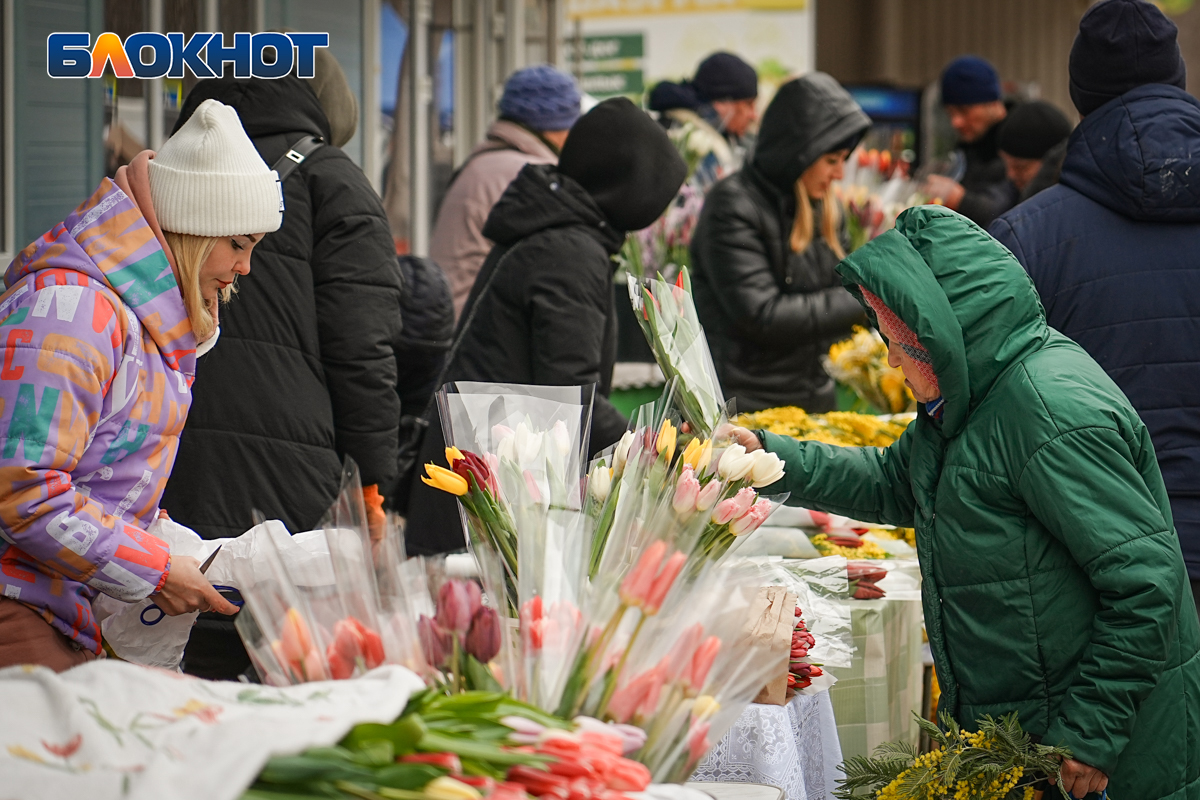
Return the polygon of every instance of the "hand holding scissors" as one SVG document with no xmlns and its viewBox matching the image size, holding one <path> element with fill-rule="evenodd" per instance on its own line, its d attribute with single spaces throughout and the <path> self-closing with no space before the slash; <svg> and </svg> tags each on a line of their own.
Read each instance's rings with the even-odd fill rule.
<svg viewBox="0 0 1200 800">
<path fill-rule="evenodd" d="M 173 616 L 194 611 L 213 611 L 228 615 L 236 614 L 239 609 L 227 600 L 205 579 L 203 574 L 219 552 L 219 548 L 199 567 L 196 559 L 185 556 L 173 556 L 167 579 L 161 591 L 150 597 L 157 609 L 148 607 L 142 611 L 141 621 L 147 625 L 157 624 L 165 615 Z"/>
</svg>

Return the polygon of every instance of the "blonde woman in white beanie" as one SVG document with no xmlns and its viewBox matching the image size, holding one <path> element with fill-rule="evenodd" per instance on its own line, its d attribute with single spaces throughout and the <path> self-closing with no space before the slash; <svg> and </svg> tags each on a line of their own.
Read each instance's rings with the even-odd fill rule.
<svg viewBox="0 0 1200 800">
<path fill-rule="evenodd" d="M 4 347 L 0 379 L 0 667 L 28 662 L 62 670 L 97 656 L 103 647 L 90 602 L 101 592 L 128 602 L 149 596 L 167 615 L 199 610 L 236 611 L 202 576 L 194 559 L 171 556 L 168 546 L 150 534 L 190 404 L 197 356 L 217 341 L 220 299 L 232 293 L 237 276 L 249 273 L 250 253 L 258 240 L 281 225 L 282 205 L 276 174 L 260 159 L 232 108 L 210 100 L 156 153 L 143 151 L 54 228 L 22 251 L 6 270 L 0 305 L 0 342 Z"/>
</svg>

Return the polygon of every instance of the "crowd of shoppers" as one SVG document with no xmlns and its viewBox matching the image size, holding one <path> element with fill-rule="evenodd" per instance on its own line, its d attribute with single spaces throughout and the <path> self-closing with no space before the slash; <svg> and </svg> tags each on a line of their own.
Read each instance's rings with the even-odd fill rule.
<svg viewBox="0 0 1200 800">
<path fill-rule="evenodd" d="M 186 98 L 174 133 L 158 152 L 143 151 L 8 266 L 1 306 L 6 333 L 0 412 L 6 414 L 0 475 L 0 666 L 31 661 L 62 670 L 98 656 L 102 637 L 90 604 L 102 592 L 128 602 L 149 597 L 168 614 L 204 611 L 187 648 L 187 671 L 232 680 L 249 665 L 231 621 L 236 609 L 207 583 L 194 560 L 175 554 L 149 531 L 162 510 L 208 539 L 241 534 L 259 511 L 297 531 L 313 528 L 338 491 L 345 458 L 359 466 L 373 536 L 386 504 L 406 511 L 410 553 L 447 553 L 465 542 L 452 496 L 412 482 L 413 465 L 441 461 L 445 444 L 432 394 L 445 381 L 597 386 L 589 453 L 617 442 L 628 423 L 608 399 L 616 350 L 614 259 L 629 233 L 652 225 L 676 198 L 689 169 L 667 132 L 686 126 L 708 133 L 721 179 L 708 191 L 691 245 L 694 296 L 724 392 L 742 412 L 792 404 L 816 412 L 835 408 L 834 385 L 819 363 L 830 344 L 868 320 L 882 332 L 919 405 L 917 419 L 891 448 L 848 449 L 733 429 L 748 451 L 765 447 L 785 458 L 791 503 L 916 529 L 928 634 L 943 693 L 941 708 L 964 723 L 1017 710 L 1027 731 L 1073 751 L 1062 771 L 1064 789 L 1126 797 L 1182 797 L 1200 782 L 1200 604 L 1200 381 L 1195 351 L 1200 303 L 1200 104 L 1188 92 L 1174 24 L 1145 0 L 1102 0 L 1084 13 L 1069 61 L 1071 98 L 1082 121 L 1077 128 L 1049 102 L 1006 102 L 996 69 L 977 55 L 955 58 L 940 75 L 940 99 L 958 138 L 959 171 L 925 178 L 924 190 L 946 206 L 909 209 L 891 230 L 850 255 L 845 214 L 833 186 L 872 122 L 843 87 L 819 71 L 782 84 L 757 123 L 758 74 L 733 53 L 713 53 L 687 82 L 659 84 L 648 96 L 652 117 L 624 98 L 601 102 L 584 115 L 574 79 L 546 65 L 516 71 L 505 84 L 497 120 L 453 178 L 436 220 L 431 260 L 397 255 L 379 197 L 341 148 L 356 131 L 358 108 L 338 64 L 319 49 L 315 79 L 205 79 Z M 734 154 L 754 142 L 744 166 Z"/>
</svg>

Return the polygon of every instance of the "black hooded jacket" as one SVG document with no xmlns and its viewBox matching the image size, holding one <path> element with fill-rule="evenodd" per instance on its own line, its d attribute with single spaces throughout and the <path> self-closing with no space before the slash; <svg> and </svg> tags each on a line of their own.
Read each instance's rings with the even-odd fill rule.
<svg viewBox="0 0 1200 800">
<path fill-rule="evenodd" d="M 870 125 L 869 119 L 836 80 L 820 72 L 783 85 L 763 117 L 753 162 L 744 169 L 716 184 L 707 197 L 691 246 L 695 300 L 726 397 L 734 397 L 738 412 L 793 405 L 818 413 L 835 407 L 835 386 L 820 364 L 830 344 L 849 334 L 852 325 L 864 319 L 860 304 L 844 289 L 835 269 L 839 259 L 820 235 L 821 201 L 814 203 L 814 241 L 801 253 L 793 253 L 788 245 L 796 209 L 795 182 L 822 154 L 844 147 L 852 148 Z M 842 247 L 849 243 L 842 228 Z"/>
<path fill-rule="evenodd" d="M 395 481 L 400 411 L 393 346 L 401 336 L 402 277 L 382 203 L 359 168 L 338 148 L 327 144 L 314 151 L 284 182 L 285 210 L 281 229 L 266 236 L 254 249 L 250 273 L 239 282 L 239 292 L 220 312 L 221 336 L 216 348 L 199 360 L 192 406 L 162 504 L 176 520 L 209 538 L 239 535 L 252 525 L 252 509 L 283 521 L 292 532 L 312 529 L 338 493 L 341 459 L 350 455 L 361 469 L 363 485 L 377 484 L 385 495 Z M 276 80 L 213 79 L 200 82 L 187 98 L 177 125 L 182 125 L 203 100 L 213 98 L 233 107 L 268 167 L 305 135 L 330 137 L 330 125 L 315 94 L 304 81 L 291 76 Z"/>
<path fill-rule="evenodd" d="M 1020 192 L 1007 178 L 1006 168 L 998 148 L 998 135 L 1003 123 L 997 122 L 978 141 L 958 145 L 966 166 L 961 182 L 965 193 L 956 211 L 985 228 L 999 215 L 1013 207 L 1020 200 Z"/>
</svg>

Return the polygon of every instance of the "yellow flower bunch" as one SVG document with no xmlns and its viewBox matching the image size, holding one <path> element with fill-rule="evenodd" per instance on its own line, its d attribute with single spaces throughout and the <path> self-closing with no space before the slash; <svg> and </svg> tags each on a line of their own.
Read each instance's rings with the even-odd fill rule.
<svg viewBox="0 0 1200 800">
<path fill-rule="evenodd" d="M 916 545 L 915 529 L 911 528 L 871 528 L 870 532 L 876 535 L 891 539 L 905 542 L 915 549 Z"/>
<path fill-rule="evenodd" d="M 884 419 L 873 415 L 848 412 L 833 412 L 811 415 L 796 407 L 781 407 L 738 416 L 735 420 L 736 424 L 753 429 L 760 429 L 801 440 L 812 440 L 843 446 L 866 446 L 887 447 L 903 433 L 910 421 L 906 419 Z"/>
<path fill-rule="evenodd" d="M 977 731 L 967 732 L 947 715 L 942 715 L 940 726 L 917 716 L 918 725 L 929 736 L 935 750 L 920 754 L 907 741 L 883 744 L 870 756 L 854 756 L 842 764 L 844 776 L 833 795 L 840 800 L 868 797 L 883 800 L 1007 800 L 1015 796 L 1030 800 L 1035 796 L 1033 785 L 1050 776 L 1058 776 L 1062 759 L 1071 757 L 1070 750 L 1033 743 L 1018 723 L 1015 712 L 998 719 L 986 716 L 976 722 Z"/>
<path fill-rule="evenodd" d="M 841 555 L 851 560 L 868 559 L 887 559 L 887 553 L 878 545 L 867 540 L 859 547 L 847 547 L 836 545 L 829 541 L 826 534 L 818 534 L 811 539 L 813 545 L 822 556 Z"/>
<path fill-rule="evenodd" d="M 851 338 L 833 344 L 824 363 L 826 371 L 835 379 L 849 386 L 864 401 L 884 412 L 897 413 L 914 410 L 915 400 L 905 384 L 903 373 L 887 364 L 888 347 L 876 331 L 855 325 Z"/>
</svg>

